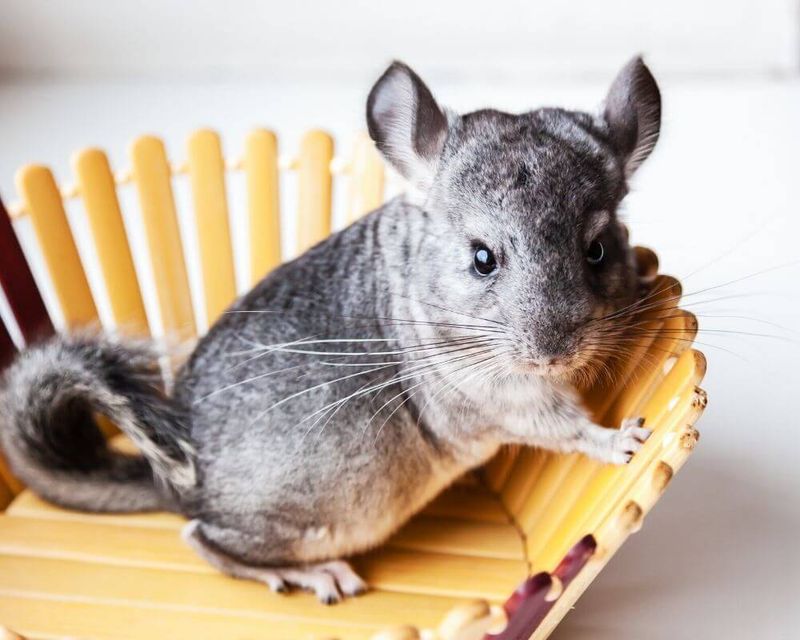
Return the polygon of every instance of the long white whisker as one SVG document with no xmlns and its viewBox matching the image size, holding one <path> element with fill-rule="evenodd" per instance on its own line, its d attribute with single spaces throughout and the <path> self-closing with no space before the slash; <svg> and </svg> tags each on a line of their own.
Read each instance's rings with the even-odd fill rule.
<svg viewBox="0 0 800 640">
<path fill-rule="evenodd" d="M 357 316 L 337 314 L 331 314 L 335 317 L 350 320 L 360 321 L 373 323 L 378 322 L 386 324 L 388 326 L 399 326 L 412 325 L 440 327 L 459 328 L 467 330 L 496 332 L 497 333 L 502 333 L 504 329 L 483 325 L 475 325 L 463 323 L 442 322 L 407 319 L 401 319 L 377 316 L 373 317 Z M 264 314 L 289 315 L 286 311 L 270 310 L 230 310 L 223 313 L 230 314 Z"/>
<path fill-rule="evenodd" d="M 281 373 L 297 369 L 307 365 L 307 363 L 302 363 L 304 364 L 295 365 L 276 370 L 266 372 L 235 383 L 230 384 L 215 390 L 193 401 L 193 406 L 221 393 L 225 392 L 240 386 L 246 384 Z"/>
<path fill-rule="evenodd" d="M 427 380 L 423 380 L 408 389 L 404 390 L 397 394 L 383 405 L 370 419 L 369 424 L 380 411 L 392 401 L 427 382 Z M 387 417 L 382 424 L 375 437 L 376 442 L 383 428 L 400 407 L 401 407 L 411 399 L 414 394 L 412 393 L 405 398 Z M 494 358 L 494 354 L 475 363 L 468 364 L 458 371 L 465 371 L 477 366 Z M 445 380 L 449 375 L 453 375 L 458 372 L 452 372 L 449 374 L 445 373 Z M 470 354 L 466 357 L 471 357 L 480 354 Z M 479 353 L 484 353 L 492 350 L 485 350 Z"/>
<path fill-rule="evenodd" d="M 270 411 L 278 407 L 295 398 L 314 390 L 364 374 L 385 369 L 392 365 L 381 365 L 372 368 L 366 371 L 360 371 L 329 381 L 317 384 L 289 395 L 269 406 L 251 421 L 251 426 Z"/>
<path fill-rule="evenodd" d="M 313 412 L 301 420 L 301 423 L 322 412 L 324 412 L 336 406 L 341 406 L 352 398 L 374 392 L 379 392 L 384 389 L 407 380 L 426 374 L 420 372 L 427 369 L 463 359 L 468 356 L 460 355 L 441 362 L 425 362 L 405 370 L 402 370 L 388 379 L 367 388 L 361 387 L 356 391 L 345 397 L 337 400 Z"/>
<path fill-rule="evenodd" d="M 366 351 L 364 352 L 352 351 L 337 352 L 333 351 L 310 350 L 291 348 L 277 347 L 270 352 L 290 353 L 304 355 L 345 356 L 401 355 L 411 353 L 429 351 L 436 349 L 443 345 L 453 345 L 462 343 L 466 343 L 477 340 L 489 340 L 489 337 L 484 338 L 480 337 L 461 337 L 463 338 L 452 339 L 429 344 L 416 345 L 397 350 L 379 351 Z"/>
</svg>

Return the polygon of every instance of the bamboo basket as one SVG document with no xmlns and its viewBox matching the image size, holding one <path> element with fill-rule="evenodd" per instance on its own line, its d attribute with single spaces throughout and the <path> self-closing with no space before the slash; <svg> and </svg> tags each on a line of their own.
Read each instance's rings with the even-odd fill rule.
<svg viewBox="0 0 800 640">
<path fill-rule="evenodd" d="M 194 556 L 179 540 L 180 517 L 168 514 L 93 515 L 62 510 L 35 498 L 0 461 L 0 607 L 0 624 L 29 638 L 298 638 L 471 640 L 486 639 L 546 639 L 629 535 L 636 530 L 694 448 L 699 433 L 692 426 L 706 405 L 706 395 L 698 386 L 706 370 L 703 354 L 690 348 L 698 326 L 692 315 L 677 308 L 681 285 L 671 277 L 658 275 L 654 253 L 638 248 L 640 274 L 652 282 L 655 304 L 642 320 L 655 331 L 638 343 L 631 358 L 617 369 L 616 384 L 604 383 L 585 391 L 587 405 L 602 424 L 616 425 L 626 416 L 643 415 L 655 433 L 627 467 L 605 466 L 578 455 L 561 455 L 530 449 L 505 449 L 483 469 L 446 491 L 380 549 L 353 560 L 356 568 L 373 588 L 367 595 L 327 608 L 307 594 L 276 595 L 260 585 L 225 578 Z M 348 158 L 334 158 L 334 140 L 322 131 L 307 132 L 295 157 L 279 157 L 276 134 L 259 128 L 247 136 L 242 157 L 226 163 L 218 134 L 202 129 L 189 136 L 184 164 L 170 164 L 162 140 L 151 136 L 136 138 L 129 149 L 129 168 L 113 173 L 106 155 L 98 149 L 84 149 L 73 156 L 74 185 L 60 187 L 47 167 L 30 164 L 16 174 L 20 203 L 0 212 L 0 282 L 10 311 L 0 329 L 0 367 L 9 361 L 17 348 L 56 331 L 36 281 L 49 278 L 61 324 L 68 330 L 99 323 L 97 286 L 90 286 L 67 209 L 78 202 L 101 273 L 111 321 L 119 330 L 145 336 L 154 331 L 122 210 L 134 216 L 143 228 L 161 333 L 193 339 L 202 314 L 209 325 L 237 295 L 228 193 L 235 181 L 241 186 L 250 247 L 235 247 L 247 252 L 247 283 L 256 282 L 282 260 L 279 186 L 284 172 L 296 173 L 297 250 L 305 249 L 331 232 L 333 186 L 346 189 L 346 221 L 350 221 L 383 203 L 385 169 L 369 138 L 359 137 Z M 201 313 L 196 315 L 174 191 L 179 182 L 189 186 L 201 283 Z M 18 235 L 25 224 L 32 228 L 36 246 L 23 253 Z M 137 194 L 132 206 L 122 197 L 125 189 Z"/>
</svg>

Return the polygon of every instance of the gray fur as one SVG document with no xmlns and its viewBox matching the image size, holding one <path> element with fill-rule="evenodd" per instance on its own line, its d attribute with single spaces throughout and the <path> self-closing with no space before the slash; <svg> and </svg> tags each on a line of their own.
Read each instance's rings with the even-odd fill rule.
<svg viewBox="0 0 800 640">
<path fill-rule="evenodd" d="M 657 112 L 657 93 L 630 89 L 656 83 L 638 58 L 615 81 L 602 116 L 547 108 L 517 115 L 485 110 L 459 116 L 440 108 L 420 79 L 401 63 L 394 63 L 370 93 L 368 123 L 378 146 L 417 189 L 412 198 L 397 198 L 278 269 L 232 306 L 202 339 L 175 382 L 174 401 L 187 420 L 170 428 L 166 469 L 144 450 L 181 512 L 193 519 L 185 537 L 204 557 L 233 575 L 261 579 L 274 587 L 287 576 L 285 567 L 315 565 L 294 584 L 310 586 L 330 602 L 330 580 L 320 587 L 319 571 L 334 576 L 334 586 L 344 593 L 347 575 L 336 576 L 328 562 L 378 545 L 455 478 L 489 459 L 503 443 L 520 443 L 564 451 L 580 451 L 606 461 L 625 463 L 649 433 L 637 420 L 626 422 L 620 431 L 595 426 L 581 407 L 571 381 L 598 361 L 597 322 L 636 300 L 637 286 L 632 252 L 617 214 L 634 156 L 638 164 L 654 145 L 653 124 L 631 138 L 630 123 Z M 3 425 L 4 443 L 13 449 L 30 422 L 25 403 L 44 417 L 53 394 L 40 396 L 36 376 L 64 377 L 76 367 L 89 377 L 97 366 L 77 351 L 72 359 L 20 364 L 9 374 L 8 402 L 14 417 Z M 178 442 L 193 442 L 196 483 L 180 486 L 170 472 L 170 464 L 182 465 Z M 473 252 L 483 244 L 496 254 L 498 271 L 482 278 L 473 268 Z M 600 269 L 587 266 L 586 247 L 599 237 L 607 255 Z M 56 501 L 68 501 L 41 481 L 31 485 Z M 20 466 L 24 480 L 50 473 L 42 464 L 33 472 Z"/>
</svg>

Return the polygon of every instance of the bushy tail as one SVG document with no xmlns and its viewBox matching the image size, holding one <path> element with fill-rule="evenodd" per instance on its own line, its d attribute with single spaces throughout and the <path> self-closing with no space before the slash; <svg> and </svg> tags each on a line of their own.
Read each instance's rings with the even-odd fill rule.
<svg viewBox="0 0 800 640">
<path fill-rule="evenodd" d="M 194 453 L 190 443 L 186 414 L 175 402 L 159 391 L 158 358 L 148 347 L 118 343 L 106 338 L 69 337 L 56 339 L 23 352 L 5 374 L 0 390 L 0 442 L 15 474 L 42 497 L 63 506 L 90 511 L 121 512 L 144 511 L 170 507 L 176 494 L 195 485 Z M 127 455 L 109 448 L 95 421 L 96 414 L 108 416 L 138 447 L 144 456 Z"/>
</svg>

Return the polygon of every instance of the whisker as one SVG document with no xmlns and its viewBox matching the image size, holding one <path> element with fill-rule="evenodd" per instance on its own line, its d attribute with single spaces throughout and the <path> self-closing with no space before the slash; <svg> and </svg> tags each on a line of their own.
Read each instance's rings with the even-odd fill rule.
<svg viewBox="0 0 800 640">
<path fill-rule="evenodd" d="M 485 331 L 500 333 L 503 329 L 472 324 L 448 322 L 418 320 L 403 318 L 396 318 L 381 316 L 362 316 L 339 314 L 332 314 L 328 313 L 329 316 L 352 321 L 359 321 L 373 323 L 378 322 L 389 323 L 389 326 L 398 326 L 415 325 L 437 327 L 458 328 L 466 330 Z M 226 314 L 260 314 L 293 315 L 285 311 L 264 309 L 252 309 L 248 310 L 230 310 L 223 312 Z"/>
<path fill-rule="evenodd" d="M 276 370 L 266 372 L 232 384 L 227 385 L 194 400 L 193 405 L 196 405 L 212 397 L 240 386 L 246 384 L 275 375 L 298 369 L 306 365 L 305 363 L 297 365 L 291 366 Z"/>
<path fill-rule="evenodd" d="M 300 421 L 301 424 L 315 415 L 322 412 L 322 415 L 312 425 L 309 430 L 310 431 L 324 415 L 325 412 L 337 406 L 337 410 L 329 416 L 321 430 L 323 430 L 338 409 L 352 399 L 373 392 L 378 393 L 384 389 L 394 385 L 416 377 L 428 375 L 421 370 L 426 369 L 458 361 L 470 356 L 461 355 L 454 357 L 443 362 L 427 363 L 423 365 L 419 365 L 411 371 L 402 371 L 379 383 L 366 388 L 364 384 L 357 391 L 352 393 L 344 398 L 337 400 L 310 414 Z"/>
<path fill-rule="evenodd" d="M 410 394 L 389 414 L 376 433 L 374 440 L 376 442 L 384 427 L 395 413 L 413 397 L 413 394 Z M 368 423 L 369 424 L 380 411 L 390 402 L 427 382 L 427 380 L 423 380 L 410 388 L 401 392 L 388 401 L 376 412 L 373 415 Z M 458 369 L 458 371 L 462 372 L 479 365 L 492 359 L 497 356 L 494 354 L 476 363 L 466 365 Z"/>
<path fill-rule="evenodd" d="M 447 312 L 465 316 L 473 319 L 491 323 L 499 326 L 505 328 L 505 325 L 499 321 L 479 316 L 473 315 L 447 307 L 443 305 L 436 304 L 426 301 L 424 301 L 400 294 L 395 294 L 396 297 L 404 298 L 408 300 Z"/>
<path fill-rule="evenodd" d="M 423 364 L 412 367 L 408 370 L 398 372 L 387 380 L 373 385 L 365 389 L 360 389 L 344 398 L 333 402 L 307 416 L 301 420 L 301 423 L 312 417 L 318 413 L 329 409 L 354 397 L 375 391 L 378 392 L 385 388 L 419 375 L 419 371 L 431 367 L 455 361 L 468 356 L 460 355 L 447 360 L 443 362 L 427 362 Z"/>
</svg>

